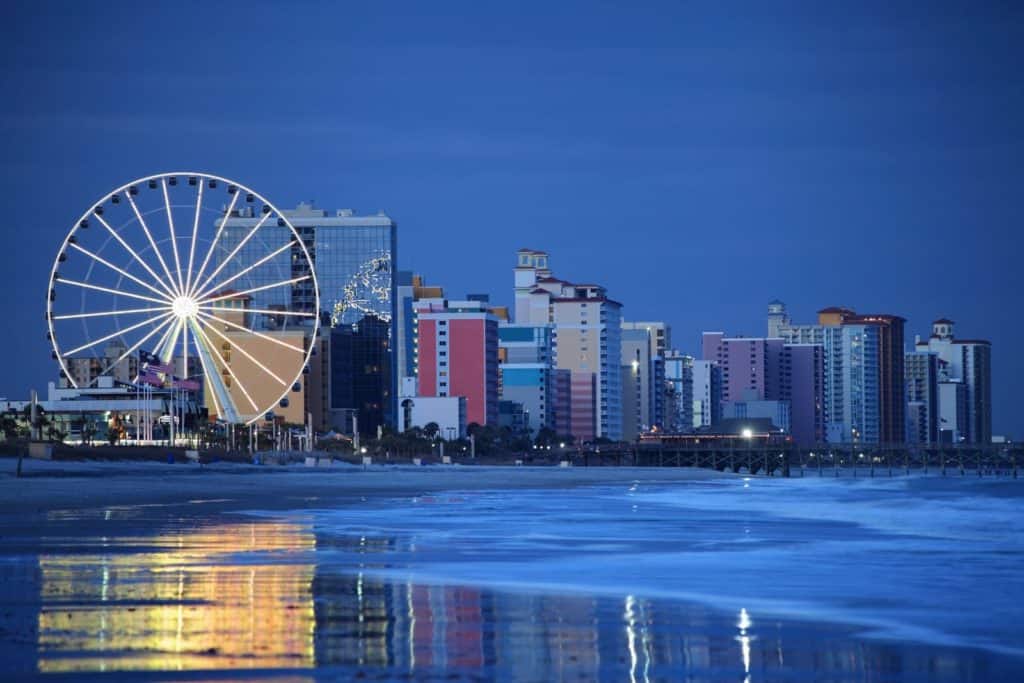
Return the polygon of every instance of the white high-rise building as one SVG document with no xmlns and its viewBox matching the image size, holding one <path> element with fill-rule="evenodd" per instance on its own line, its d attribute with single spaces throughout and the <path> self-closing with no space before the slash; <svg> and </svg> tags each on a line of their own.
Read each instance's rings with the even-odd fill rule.
<svg viewBox="0 0 1024 683">
<path fill-rule="evenodd" d="M 670 343 L 670 328 L 665 322 L 622 322 L 623 425 L 624 437 L 632 441 L 639 433 L 665 428 L 667 395 L 666 374 L 666 353 Z"/>
<path fill-rule="evenodd" d="M 721 417 L 721 390 L 722 380 L 721 369 L 714 360 L 694 360 L 692 364 L 692 397 L 693 405 L 692 412 L 693 428 L 710 427 L 718 423 Z"/>
<path fill-rule="evenodd" d="M 939 361 L 939 391 L 940 439 L 946 441 L 976 443 L 990 443 L 992 434 L 991 419 L 991 345 L 989 341 L 977 339 L 955 339 L 953 332 L 954 321 L 943 318 L 933 322 L 931 336 L 926 340 L 915 338 L 915 350 L 920 351 L 929 351 L 937 354 Z"/>
</svg>

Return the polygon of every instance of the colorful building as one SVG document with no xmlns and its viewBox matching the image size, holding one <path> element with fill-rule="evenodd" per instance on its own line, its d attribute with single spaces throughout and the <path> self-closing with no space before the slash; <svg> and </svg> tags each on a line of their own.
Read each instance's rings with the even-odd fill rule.
<svg viewBox="0 0 1024 683">
<path fill-rule="evenodd" d="M 570 426 L 572 435 L 579 441 L 589 441 L 599 437 L 615 440 L 622 438 L 621 337 L 621 304 L 608 297 L 605 289 L 599 285 L 570 283 L 552 276 L 547 252 L 523 249 L 517 253 L 517 265 L 514 271 L 515 295 L 515 323 L 520 324 L 549 325 L 554 328 L 552 367 L 570 372 Z"/>
<path fill-rule="evenodd" d="M 466 418 L 469 424 L 498 425 L 498 319 L 482 301 L 451 301 L 443 299 L 425 299 L 416 303 L 417 323 L 417 396 L 461 396 L 466 398 Z"/>
</svg>

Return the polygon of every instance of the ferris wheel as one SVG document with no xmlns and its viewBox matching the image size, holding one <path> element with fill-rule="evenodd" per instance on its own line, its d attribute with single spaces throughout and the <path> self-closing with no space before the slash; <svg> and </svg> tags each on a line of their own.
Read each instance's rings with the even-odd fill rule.
<svg viewBox="0 0 1024 683">
<path fill-rule="evenodd" d="M 144 177 L 110 191 L 83 213 L 62 242 L 50 275 L 46 305 L 47 335 L 63 377 L 71 387 L 88 388 L 105 376 L 132 383 L 201 390 L 209 409 L 228 422 L 254 422 L 287 403 L 289 393 L 300 392 L 320 323 L 318 287 L 314 271 L 313 236 L 300 234 L 283 213 L 261 195 L 235 181 L 203 173 L 177 172 Z"/>
</svg>

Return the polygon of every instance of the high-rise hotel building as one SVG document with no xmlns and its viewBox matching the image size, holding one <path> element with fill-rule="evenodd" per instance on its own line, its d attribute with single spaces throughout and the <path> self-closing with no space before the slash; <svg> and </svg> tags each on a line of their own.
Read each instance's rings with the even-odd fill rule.
<svg viewBox="0 0 1024 683">
<path fill-rule="evenodd" d="M 579 441 L 588 441 L 598 437 L 616 440 L 622 439 L 621 304 L 609 298 L 604 287 L 594 284 L 575 284 L 553 277 L 547 252 L 522 249 L 517 254 L 517 264 L 514 271 L 515 299 L 514 319 L 517 325 L 548 325 L 553 327 L 553 365 L 555 369 L 569 371 L 569 426 L 571 434 Z"/>
<path fill-rule="evenodd" d="M 906 438 L 904 358 L 904 319 L 898 316 L 883 314 L 859 314 L 847 308 L 831 307 L 818 311 L 818 324 L 795 325 L 791 323 L 781 302 L 774 301 L 769 304 L 768 326 L 770 333 L 776 334 L 788 344 L 821 345 L 823 352 L 824 380 L 823 387 L 825 431 L 827 440 L 833 443 L 902 443 Z"/>
<path fill-rule="evenodd" d="M 982 339 L 956 339 L 953 334 L 954 322 L 945 318 L 934 321 L 931 335 L 927 340 L 915 339 L 915 351 L 935 353 L 938 358 L 939 411 L 940 417 L 939 430 L 943 441 L 978 443 L 989 443 L 992 437 L 991 414 L 991 343 Z"/>
</svg>

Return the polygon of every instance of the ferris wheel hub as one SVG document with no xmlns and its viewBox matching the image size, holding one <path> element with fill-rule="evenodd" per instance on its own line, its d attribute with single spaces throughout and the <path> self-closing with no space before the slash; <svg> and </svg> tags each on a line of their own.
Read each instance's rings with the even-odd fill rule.
<svg viewBox="0 0 1024 683">
<path fill-rule="evenodd" d="M 172 311 L 179 319 L 184 320 L 196 317 L 199 310 L 199 306 L 197 301 L 191 297 L 187 296 L 180 296 L 172 301 Z"/>
</svg>

